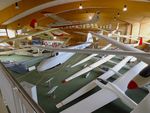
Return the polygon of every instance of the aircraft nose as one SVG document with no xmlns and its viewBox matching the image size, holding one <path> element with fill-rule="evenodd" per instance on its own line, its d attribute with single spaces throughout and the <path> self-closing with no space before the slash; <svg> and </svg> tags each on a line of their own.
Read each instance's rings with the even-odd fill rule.
<svg viewBox="0 0 150 113">
<path fill-rule="evenodd" d="M 133 81 L 130 81 L 128 85 L 128 89 L 134 89 L 138 88 L 138 86 L 136 82 L 132 80 Z"/>
</svg>

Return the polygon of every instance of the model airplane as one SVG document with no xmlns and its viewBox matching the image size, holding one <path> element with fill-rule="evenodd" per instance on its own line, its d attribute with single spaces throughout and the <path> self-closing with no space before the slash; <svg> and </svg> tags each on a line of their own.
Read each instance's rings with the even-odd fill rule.
<svg viewBox="0 0 150 113">
<path fill-rule="evenodd" d="M 139 87 L 142 87 L 150 83 L 150 65 L 149 65 L 143 69 L 134 79 L 133 77 L 133 80 L 129 82 L 128 87 L 128 89 L 135 89 Z"/>
<path fill-rule="evenodd" d="M 149 78 L 150 74 L 150 70 L 149 72 L 150 66 L 147 66 L 146 68 L 142 70 L 139 74 L 140 76 L 135 77 L 133 80 L 133 81 L 130 82 L 128 86 L 129 89 L 133 89 L 138 87 L 138 83 L 139 85 L 140 86 L 144 86 L 144 84 L 146 84 L 150 83 L 150 78 L 149 80 L 150 76 Z M 117 42 L 113 40 L 112 42 L 112 39 L 108 38 L 105 37 L 105 36 L 101 36 L 99 37 L 103 38 L 108 41 L 121 48 L 126 50 L 133 51 L 145 52 L 138 49 L 126 46 L 128 47 L 125 47 L 122 43 L 122 45 L 115 43 Z M 149 64 L 150 64 L 149 60 L 150 60 L 149 58 L 143 57 L 139 57 L 140 59 Z M 136 82 L 137 80 L 137 84 Z"/>
<path fill-rule="evenodd" d="M 50 32 L 45 32 L 45 34 L 47 34 L 52 37 L 56 37 L 55 36 L 57 37 L 68 36 L 69 34 L 59 29 L 55 30 L 54 30 Z M 44 30 L 48 28 L 47 27 L 37 26 L 36 29 L 40 30 Z"/>
<path fill-rule="evenodd" d="M 147 44 L 150 45 L 150 43 L 147 42 L 148 42 L 143 40 L 143 38 L 148 38 L 144 36 L 141 36 L 141 35 L 121 35 L 120 32 L 118 32 L 119 31 L 119 23 L 118 22 L 115 30 L 111 30 L 111 31 L 105 30 L 105 29 L 100 29 L 101 32 L 100 32 L 100 35 L 103 35 L 103 32 L 105 32 L 108 33 L 108 35 L 109 37 L 117 37 L 117 39 L 119 42 L 120 38 L 132 39 L 131 40 L 134 40 L 139 42 L 139 45 L 142 45 L 144 43 L 144 44 Z M 136 44 L 130 44 L 134 46 L 135 45 L 136 46 Z M 137 38 L 134 38 L 134 37 L 137 37 Z M 138 38 L 140 38 L 139 40 Z M 117 32 L 118 32 L 118 33 Z"/>
<path fill-rule="evenodd" d="M 135 89 L 139 87 L 143 87 L 148 84 L 150 83 L 150 65 L 147 66 L 142 70 L 139 72 L 139 74 L 134 77 L 129 83 L 127 87 L 129 88 L 127 89 Z M 146 113 L 150 112 L 149 103 L 150 103 L 149 99 L 150 101 L 150 94 L 148 94 L 135 108 L 130 112 L 133 113 L 142 113 L 142 112 Z M 143 43 L 147 44 L 149 45 L 150 43 L 146 42 L 143 41 Z M 148 89 L 150 92 L 149 88 Z"/>
<path fill-rule="evenodd" d="M 70 53 L 62 52 L 58 52 L 58 56 L 57 54 L 55 57 L 43 60 L 37 67 L 37 70 L 40 71 L 45 71 L 46 70 L 54 67 L 64 63 L 65 62 L 76 53 Z M 67 48 L 70 49 L 83 49 L 89 46 L 90 46 L 93 41 L 92 35 L 89 33 L 88 33 L 86 42 L 83 44 L 78 45 Z"/>
<path fill-rule="evenodd" d="M 98 55 L 99 54 L 92 54 L 87 57 L 83 59 L 77 63 L 71 66 L 71 68 L 72 68 L 81 64 L 88 61 L 89 60 L 94 57 Z M 102 48 L 101 50 L 105 50 L 111 46 L 111 44 L 108 44 L 108 45 Z"/>
<path fill-rule="evenodd" d="M 91 70 L 104 63 L 108 61 L 113 57 L 114 57 L 114 55 L 110 55 L 106 57 L 107 60 L 104 59 L 106 58 L 103 58 L 95 63 L 93 63 L 93 64 L 89 66 L 74 74 L 70 77 L 64 80 L 63 82 L 67 82 L 85 73 L 86 73 Z M 80 63 L 84 62 L 84 60 L 86 61 L 92 58 L 92 57 L 98 55 L 96 54 L 91 54 L 93 55 L 89 56 L 89 58 L 86 58 L 81 61 L 80 60 L 79 65 Z M 138 44 L 131 45 L 135 47 L 136 46 L 141 42 L 141 39 L 138 43 Z M 135 61 L 137 59 L 135 58 L 130 59 Z M 78 65 L 78 64 L 75 64 L 75 66 Z M 74 65 L 73 66 L 74 68 Z"/>
<path fill-rule="evenodd" d="M 38 49 L 34 50 L 30 48 L 16 49 L 10 46 L 9 46 L 8 45 L 7 42 L 12 41 L 21 40 L 31 36 L 35 36 L 41 34 L 42 33 L 46 33 L 52 31 L 59 30 L 56 28 L 52 28 L 54 29 L 48 29 L 38 32 L 23 36 L 19 38 L 15 38 L 14 36 L 14 38 L 2 40 L 0 41 L 0 45 L 5 47 L 4 50 L 7 50 L 8 46 L 9 48 L 11 47 L 12 50 L 8 51 L 4 51 L 0 52 L 0 55 L 8 55 L 15 54 L 20 55 L 35 56 L 39 56 L 44 55 L 41 53 L 45 53 L 47 52 L 43 50 L 41 51 L 36 50 Z M 49 53 L 51 53 L 50 51 Z"/>
<path fill-rule="evenodd" d="M 118 33 L 119 27 L 119 23 L 117 23 L 116 28 L 114 30 L 110 30 L 100 29 L 100 31 L 103 31 L 101 32 L 103 36 L 103 32 L 105 32 L 109 34 L 107 35 L 111 35 L 116 33 L 117 31 Z"/>
<path fill-rule="evenodd" d="M 99 54 L 91 54 L 91 55 L 77 63 L 71 66 L 71 68 L 81 64 L 89 60 L 93 57 L 97 56 Z M 133 47 L 136 47 L 140 45 L 142 45 L 142 38 L 139 39 L 141 40 L 136 40 L 139 42 L 136 44 L 125 44 Z M 117 28 L 111 32 L 116 32 L 118 30 L 119 26 L 119 24 L 117 24 Z M 87 33 L 78 32 L 74 32 L 78 34 L 84 35 Z M 129 61 L 133 61 L 133 63 L 136 59 L 137 58 L 133 58 Z M 105 47 L 102 49 L 100 50 L 105 50 Z M 108 47 L 112 45 L 110 44 L 109 44 Z M 118 35 L 117 34 L 117 36 L 118 36 Z M 119 36 L 120 38 L 120 35 Z M 107 49 L 107 46 L 106 47 Z"/>
<path fill-rule="evenodd" d="M 1 61 L 5 66 L 6 67 L 12 71 L 16 73 L 24 74 L 28 72 L 37 69 L 33 66 L 36 64 L 45 59 L 49 58 L 51 56 L 43 56 L 39 57 L 35 57 L 34 59 L 30 59 L 26 61 L 16 62 L 18 61 Z"/>
<path fill-rule="evenodd" d="M 110 102 L 114 100 L 119 96 L 114 93 L 114 92 L 104 89 L 103 89 L 92 95 L 91 96 L 84 99 L 78 103 L 70 107 L 63 111 L 61 112 L 63 113 L 67 113 L 84 112 L 89 113 L 94 111 L 100 107 L 101 107 Z M 127 86 L 128 82 L 134 78 L 143 68 L 147 66 L 148 65 L 143 62 L 140 62 L 125 74 L 119 79 L 113 82 L 113 84 L 117 85 L 124 93 L 127 89 Z M 110 40 L 109 41 L 117 46 L 118 46 L 122 49 L 124 49 L 130 51 L 137 51 L 141 53 L 143 53 L 143 51 L 137 49 L 123 44 L 116 41 L 111 41 L 114 39 Z M 89 89 L 87 88 L 93 88 L 93 84 L 96 84 L 92 82 L 89 87 L 87 87 L 81 90 L 77 93 L 69 98 L 69 100 L 67 98 L 67 100 L 63 102 L 64 103 L 69 101 L 73 99 L 71 98 L 75 98 L 79 95 L 88 90 L 89 92 Z M 109 72 L 107 75 L 103 76 L 104 78 L 104 79 L 111 76 L 113 75 L 110 75 L 110 72 L 111 71 L 111 73 L 116 73 L 114 72 L 110 70 L 110 71 Z M 145 57 L 141 56 L 143 57 L 140 57 L 143 61 L 148 62 L 149 62 L 149 59 Z M 125 63 L 121 62 L 118 68 L 125 65 L 123 64 Z M 100 38 L 101 36 L 97 34 L 93 34 Z M 62 106 L 62 101 L 61 104 L 58 104 L 57 107 Z M 127 63 L 132 57 L 131 57 L 125 62 Z M 90 104 L 89 103 L 91 102 L 94 101 L 94 103 Z M 104 37 L 102 36 L 104 39 L 109 37 Z M 83 109 L 83 107 L 87 108 L 88 109 Z M 99 97 L 103 97 L 104 98 L 99 98 Z M 115 71 L 117 70 L 116 68 Z M 106 95 L 107 93 L 107 97 Z M 95 85 L 94 86 L 95 88 Z"/>
<path fill-rule="evenodd" d="M 116 37 L 114 38 L 118 37 L 117 38 L 118 43 L 120 41 L 120 37 L 121 37 L 134 40 L 138 41 L 138 43 L 134 44 L 125 44 L 129 46 L 136 47 L 142 45 L 143 43 L 148 44 L 148 42 L 143 42 L 143 39 L 142 36 L 139 40 L 134 38 L 129 38 L 125 35 L 121 35 L 113 33 L 114 34 L 111 33 L 107 35 L 109 36 L 107 37 Z M 83 35 L 86 35 L 86 33 L 80 32 L 73 32 L 75 33 Z M 118 28 L 118 27 L 114 30 L 110 32 L 116 32 Z M 100 33 L 98 33 L 101 35 L 104 35 Z"/>
<path fill-rule="evenodd" d="M 24 39 L 31 36 L 35 36 L 40 34 L 52 31 L 57 30 L 57 28 L 52 28 L 48 29 L 34 33 L 23 36 L 19 38 L 14 37 L 14 38 L 2 40 L 1 39 L 0 43 L 6 42 L 13 41 L 21 39 Z"/>
<path fill-rule="evenodd" d="M 92 81 L 86 85 L 74 93 L 70 96 L 66 98 L 66 99 L 62 101 L 58 104 L 56 105 L 58 108 L 70 102 L 86 93 L 96 87 L 96 85 L 94 81 Z M 108 71 L 97 78 L 107 79 L 115 74 L 115 72 L 113 71 L 111 71 L 114 70 L 117 72 L 122 68 L 124 67 L 124 66 L 132 57 L 129 56 L 123 59 L 123 60 L 118 63 L 113 67 L 112 68 L 112 70 L 109 70 L 110 71 Z"/>
<path fill-rule="evenodd" d="M 63 113 L 67 113 L 76 112 L 74 111 L 75 109 L 79 110 L 77 112 L 87 112 L 85 113 L 91 112 L 95 110 L 101 106 L 99 105 L 104 105 L 106 104 L 106 100 L 109 102 L 109 101 L 113 101 L 108 97 L 115 98 L 113 97 L 109 95 L 109 96 L 107 95 L 107 99 L 105 97 L 105 101 L 104 99 L 102 103 L 102 100 L 97 101 L 96 94 L 99 97 L 101 95 L 103 98 L 102 93 L 103 91 L 100 91 L 101 93 L 97 93 L 89 97 L 88 97 L 80 102 L 61 112 Z M 140 72 L 143 68 L 147 66 L 148 65 L 143 62 L 140 62 L 140 63 L 133 67 L 133 69 L 129 70 L 129 72 L 122 77 L 123 82 L 119 85 L 120 84 L 116 85 L 122 87 L 122 85 L 125 89 L 125 90 L 123 89 L 124 92 L 127 88 L 127 85 L 130 80 Z M 70 100 L 75 100 L 73 99 L 80 95 L 82 95 L 87 89 L 89 92 L 88 88 L 92 89 L 90 88 L 92 87 L 93 89 L 93 83 L 89 83 L 90 86 L 88 87 L 83 88 L 79 90 L 79 91 L 75 93 L 71 96 L 69 97 L 65 100 L 61 102 L 61 105 L 59 104 L 58 103 L 57 107 L 60 107 L 62 104 L 70 102 Z M 120 44 L 119 41 L 117 45 L 116 43 L 116 47 L 118 44 L 119 46 L 120 47 L 124 49 L 132 51 L 136 50 L 136 48 L 133 49 L 133 48 L 129 46 L 125 47 L 124 44 Z M 94 97 L 95 98 L 94 103 L 95 101 L 94 105 L 91 106 L 93 107 L 89 107 L 92 105 L 88 103 L 92 101 L 93 101 Z M 88 109 L 84 110 L 82 108 L 84 107 L 89 109 L 87 110 Z M 148 61 L 146 57 L 144 61 Z M 106 94 L 108 94 L 106 90 L 104 96 Z M 121 77 L 120 79 L 117 81 L 121 80 Z M 88 104 L 88 105 L 86 104 L 87 102 Z M 132 78 L 131 76 L 132 74 Z M 89 104 L 90 106 L 88 106 Z M 114 42 L 113 43 L 114 45 Z M 143 58 L 144 60 L 144 57 Z M 122 91 L 122 88 L 121 89 Z M 110 91 L 109 93 L 110 94 Z M 91 99 L 93 100 L 90 100 Z"/>
<path fill-rule="evenodd" d="M 132 109 L 134 109 L 137 105 L 137 103 L 136 103 L 125 94 L 118 86 L 106 80 L 105 80 L 98 78 L 97 77 L 96 81 L 95 81 L 98 86 L 104 89 L 107 89 L 115 93 L 123 102 L 124 103 L 129 107 Z"/>
<path fill-rule="evenodd" d="M 100 38 L 101 39 L 103 39 L 114 45 L 123 50 L 136 52 L 145 53 L 145 52 L 136 48 L 125 45 L 127 44 L 120 43 L 117 41 L 113 39 L 103 35 L 100 35 L 96 33 L 92 33 L 93 35 Z M 143 61 L 150 64 L 150 58 L 145 57 L 141 56 L 136 57 Z"/>
<path fill-rule="evenodd" d="M 75 104 L 68 108 L 62 111 L 61 113 L 76 113 L 80 112 L 85 113 L 89 113 L 93 112 L 99 108 L 100 108 L 116 99 L 119 97 L 116 93 L 113 93 L 115 92 L 108 89 L 103 89 L 101 90 L 100 90 L 92 95 L 91 95 Z M 113 82 L 111 82 L 120 88 L 118 89 L 122 89 L 120 90 L 124 92 L 127 90 L 127 85 L 130 80 L 135 76 L 145 67 L 146 67 L 146 64 L 142 62 L 141 62 L 132 68 L 121 77 Z M 75 98 L 77 97 L 84 92 L 88 90 L 89 92 L 88 88 L 90 88 L 90 89 L 96 86 L 95 82 L 91 82 L 93 83 L 87 84 L 90 86 L 83 89 L 81 89 L 77 92 L 71 96 L 67 98 L 67 99 L 63 101 L 59 104 L 56 106 L 59 107 L 61 106 L 65 103 L 69 103 L 67 102 L 73 99 L 71 98 Z M 108 76 L 109 76 L 109 74 L 105 75 Z M 124 100 L 126 99 L 125 97 Z M 87 108 L 85 109 L 82 108 Z M 119 93 L 119 90 L 118 91 Z"/>
<path fill-rule="evenodd" d="M 116 56 L 114 55 L 109 55 L 107 56 L 92 64 L 83 69 L 69 77 L 63 81 L 63 83 L 68 82 L 73 79 L 82 75 L 88 72 L 101 65 L 105 63 L 114 57 Z"/>
<path fill-rule="evenodd" d="M 47 12 L 43 12 L 46 17 L 49 17 L 57 21 L 57 22 L 50 24 L 49 25 L 50 27 L 55 28 L 59 27 L 72 26 L 76 25 L 89 24 L 97 22 L 99 20 L 99 16 L 100 12 L 96 12 L 92 18 L 91 20 L 87 21 L 68 21 L 60 17 L 55 14 Z"/>
<path fill-rule="evenodd" d="M 148 41 L 143 40 L 144 36 L 138 36 L 134 35 L 136 36 L 132 35 L 122 35 L 114 33 L 113 35 L 112 33 L 112 38 L 113 36 L 117 37 L 115 36 L 122 38 L 131 39 L 132 40 L 139 41 L 140 39 L 140 45 L 144 44 L 142 43 L 150 45 L 150 43 L 146 42 Z M 139 37 L 141 39 L 135 38 L 133 37 Z"/>
<path fill-rule="evenodd" d="M 54 52 L 42 49 L 34 48 L 30 47 L 32 48 L 25 48 L 19 49 L 15 49 L 7 51 L 4 51 L 0 52 L 0 55 L 11 55 L 16 54 L 14 55 L 28 56 L 36 57 L 41 56 L 46 56 L 46 55 L 50 56 L 54 56 L 56 54 Z"/>
</svg>

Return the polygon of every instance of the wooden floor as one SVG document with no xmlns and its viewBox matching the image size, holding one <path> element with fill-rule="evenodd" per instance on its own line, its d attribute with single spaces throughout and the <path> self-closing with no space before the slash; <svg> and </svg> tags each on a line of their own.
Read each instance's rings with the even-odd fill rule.
<svg viewBox="0 0 150 113">
<path fill-rule="evenodd" d="M 1 93 L 0 94 L 0 113 L 8 113 L 3 101 Z"/>
</svg>

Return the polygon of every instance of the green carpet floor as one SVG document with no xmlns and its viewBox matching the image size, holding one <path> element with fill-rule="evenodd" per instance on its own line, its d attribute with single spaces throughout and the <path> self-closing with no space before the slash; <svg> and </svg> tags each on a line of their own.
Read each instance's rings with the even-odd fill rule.
<svg viewBox="0 0 150 113">
<path fill-rule="evenodd" d="M 100 89 L 97 87 L 88 93 L 82 96 L 81 98 L 77 99 L 69 104 L 60 109 L 58 109 L 56 108 L 56 104 L 67 97 L 71 94 L 76 91 L 83 86 L 102 74 L 102 72 L 96 70 L 91 71 L 90 75 L 88 78 L 84 78 L 86 74 L 79 77 L 65 84 L 61 83 L 63 82 L 61 81 L 70 76 L 76 72 L 82 69 L 85 64 L 89 64 L 88 65 L 96 61 L 91 60 L 86 63 L 83 64 L 72 69 L 67 67 L 79 61 L 88 55 L 78 54 L 77 54 L 72 57 L 65 63 L 53 69 L 42 72 L 37 72 L 36 70 L 25 74 L 19 75 L 21 74 L 17 74 L 11 71 L 12 75 L 20 82 L 22 81 L 26 81 L 33 84 L 37 85 L 38 103 L 39 101 L 39 103 L 45 111 L 47 113 L 58 113 L 62 110 L 82 99 L 96 91 Z M 94 113 L 130 113 L 131 109 L 129 108 L 120 101 L 120 99 L 117 99 L 111 103 L 95 111 Z M 146 91 L 139 89 L 132 91 L 127 91 L 127 93 L 131 98 L 137 102 L 139 102 L 147 93 Z M 46 86 L 45 81 L 47 81 L 47 80 L 52 77 L 54 78 L 52 81 L 52 86 L 58 86 L 58 87 L 55 93 L 56 97 L 56 98 L 51 97 L 53 96 L 48 96 L 47 93 L 50 89 Z M 10 55 L 12 56 L 5 56 L 7 57 L 0 56 L 0 59 L 3 60 L 7 61 L 8 60 L 23 61 L 31 59 L 34 59 L 31 57 L 20 56 L 14 55 Z M 106 65 L 110 67 L 112 67 L 115 65 L 111 63 L 106 63 L 103 65 Z M 128 70 L 124 68 L 119 72 L 123 74 L 124 73 Z M 113 57 L 113 61 L 119 61 L 118 59 L 114 58 Z"/>
</svg>

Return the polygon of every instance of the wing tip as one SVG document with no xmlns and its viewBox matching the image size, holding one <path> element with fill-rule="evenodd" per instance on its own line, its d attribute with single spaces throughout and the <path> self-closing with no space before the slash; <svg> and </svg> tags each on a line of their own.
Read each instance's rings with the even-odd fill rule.
<svg viewBox="0 0 150 113">
<path fill-rule="evenodd" d="M 133 81 L 130 81 L 128 85 L 128 89 L 134 89 L 138 88 L 138 86 L 136 82 L 132 80 Z"/>
</svg>

